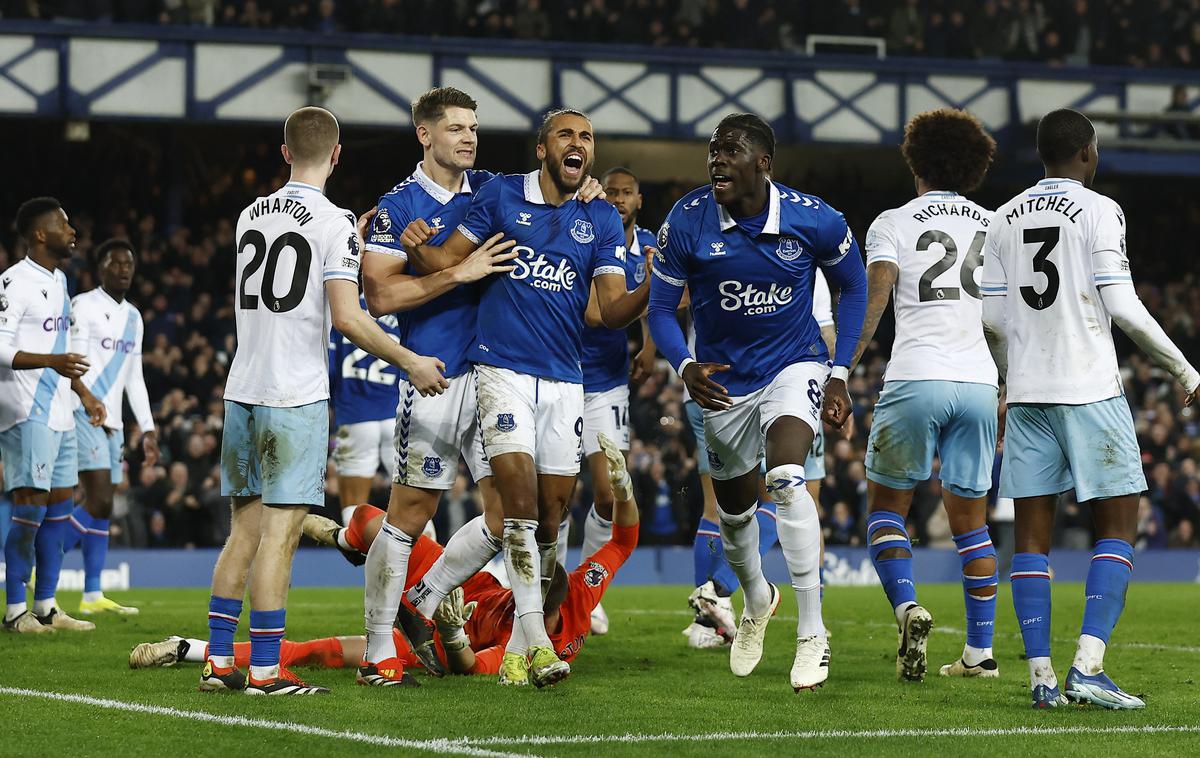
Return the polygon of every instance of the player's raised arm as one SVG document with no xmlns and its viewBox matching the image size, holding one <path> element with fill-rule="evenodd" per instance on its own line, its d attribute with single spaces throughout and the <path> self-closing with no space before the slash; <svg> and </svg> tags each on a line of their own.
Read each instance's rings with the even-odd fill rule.
<svg viewBox="0 0 1200 758">
<path fill-rule="evenodd" d="M 358 347 L 394 365 L 408 373 L 411 382 L 423 396 L 441 394 L 449 385 L 441 373 L 445 366 L 440 360 L 434 357 L 418 355 L 398 344 L 381 329 L 376 321 L 360 307 L 357 287 L 354 282 L 344 279 L 331 279 L 324 282 L 334 326 L 337 330 Z"/>
<path fill-rule="evenodd" d="M 503 241 L 503 234 L 496 234 L 458 263 L 424 276 L 416 276 L 406 273 L 408 260 L 396 257 L 369 252 L 364 259 L 363 276 L 364 290 L 371 315 L 378 316 L 411 310 L 424 304 L 460 285 L 480 280 L 496 273 L 512 272 L 514 265 L 504 265 L 518 255 L 511 249 L 516 243 L 512 240 Z"/>
<path fill-rule="evenodd" d="M 473 194 L 467 215 L 440 247 L 427 244 L 438 234 L 424 219 L 419 218 L 409 223 L 401 235 L 400 241 L 417 273 L 427 273 L 444 270 L 463 262 L 481 246 L 500 242 L 492 236 L 498 231 L 496 215 L 500 203 L 503 183 L 498 181 L 488 181 Z"/>
<path fill-rule="evenodd" d="M 823 420 L 837 428 L 842 428 L 850 414 L 851 407 L 846 384 L 862 331 L 867 304 L 868 287 L 863 263 L 857 243 L 841 214 L 837 214 L 826 227 L 822 236 L 826 248 L 818 256 L 818 260 L 830 282 L 840 288 L 836 328 L 837 336 L 833 361 L 834 367 L 826 387 L 823 415 Z"/>
<path fill-rule="evenodd" d="M 852 371 L 873 339 L 883 312 L 886 310 L 899 274 L 898 252 L 890 221 L 885 215 L 880 215 L 867 232 L 866 242 L 868 298 L 862 331 L 850 367 Z"/>
</svg>

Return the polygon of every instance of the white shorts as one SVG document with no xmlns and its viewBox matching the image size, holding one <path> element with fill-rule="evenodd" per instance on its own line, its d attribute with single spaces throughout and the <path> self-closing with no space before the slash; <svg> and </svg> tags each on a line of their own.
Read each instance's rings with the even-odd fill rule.
<svg viewBox="0 0 1200 758">
<path fill-rule="evenodd" d="M 488 457 L 517 452 L 525 453 L 533 457 L 538 474 L 573 476 L 579 473 L 582 458 L 583 400 L 583 385 L 521 374 L 508 369 L 484 365 L 476 365 L 478 404 L 485 453 Z"/>
<path fill-rule="evenodd" d="M 801 419 L 813 429 L 815 434 L 819 433 L 824 387 L 830 373 L 830 367 L 822 362 L 799 362 L 786 367 L 766 386 L 746 396 L 732 398 L 733 407 L 722 411 L 703 411 L 711 477 L 718 480 L 732 479 L 758 468 L 763 457 L 766 432 L 774 421 L 784 415 Z"/>
<path fill-rule="evenodd" d="M 394 476 L 395 460 L 393 446 L 394 421 L 386 419 L 341 425 L 337 428 L 332 456 L 339 475 L 347 477 L 372 478 L 381 466 L 387 471 L 389 478 Z"/>
<path fill-rule="evenodd" d="M 450 490 L 457 476 L 459 456 L 465 460 L 472 478 L 477 482 L 492 474 L 484 456 L 476 418 L 475 377 L 473 371 L 448 379 L 450 387 L 439 395 L 422 397 L 413 385 L 406 381 L 400 381 L 400 398 L 395 425 L 395 452 L 394 483 L 423 489 Z"/>
<path fill-rule="evenodd" d="M 615 442 L 620 450 L 627 452 L 630 448 L 630 435 L 628 421 L 629 399 L 629 385 L 621 385 L 602 392 L 584 393 L 583 453 L 586 458 L 601 451 L 597 436 L 602 433 Z"/>
</svg>

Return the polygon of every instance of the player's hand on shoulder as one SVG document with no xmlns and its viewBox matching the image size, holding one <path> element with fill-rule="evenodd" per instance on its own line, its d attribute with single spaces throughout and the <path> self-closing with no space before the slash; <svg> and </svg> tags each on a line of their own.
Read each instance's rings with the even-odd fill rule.
<svg viewBox="0 0 1200 758">
<path fill-rule="evenodd" d="M 578 197 L 581 202 L 588 203 L 598 198 L 605 196 L 605 192 L 602 184 L 594 176 L 588 176 L 578 191 Z"/>
<path fill-rule="evenodd" d="M 503 233 L 496 233 L 455 268 L 459 283 L 467 283 L 481 280 L 492 274 L 511 272 L 516 266 L 505 264 L 517 257 L 518 253 L 512 249 L 517 244 L 515 240 L 503 240 Z"/>
<path fill-rule="evenodd" d="M 687 364 L 682 373 L 681 377 L 688 389 L 690 395 L 702 408 L 713 411 L 725 410 L 732 406 L 732 401 L 725 387 L 710 378 L 713 374 L 729 370 L 730 366 L 725 364 L 691 362 Z"/>
<path fill-rule="evenodd" d="M 367 211 L 358 217 L 357 224 L 357 231 L 360 239 L 365 239 L 370 229 L 372 220 L 379 210 L 377 206 Z"/>
<path fill-rule="evenodd" d="M 851 415 L 852 407 L 845 381 L 839 378 L 830 378 L 827 383 L 825 389 L 822 416 L 824 422 L 839 430 L 843 428 Z"/>
<path fill-rule="evenodd" d="M 423 396 L 428 396 L 441 394 L 450 386 L 442 373 L 446 365 L 438 358 L 430 356 L 414 355 L 409 366 L 401 366 L 409 374 L 409 381 L 418 391 Z"/>
<path fill-rule="evenodd" d="M 48 362 L 50 367 L 62 376 L 72 380 L 84 375 L 90 366 L 85 356 L 77 353 L 53 354 Z"/>
<path fill-rule="evenodd" d="M 435 236 L 434 232 L 429 226 L 424 219 L 418 218 L 408 224 L 401 234 L 400 241 L 403 247 L 410 252 L 414 249 L 426 244 Z"/>
</svg>

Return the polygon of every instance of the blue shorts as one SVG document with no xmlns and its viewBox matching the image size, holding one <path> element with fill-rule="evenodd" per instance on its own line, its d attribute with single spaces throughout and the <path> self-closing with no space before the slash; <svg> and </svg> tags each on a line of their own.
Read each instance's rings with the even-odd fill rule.
<svg viewBox="0 0 1200 758">
<path fill-rule="evenodd" d="M 23 488 L 47 491 L 52 489 L 74 487 L 78 481 L 76 438 L 75 430 L 63 432 L 51 430 L 46 424 L 28 420 L 17 424 L 0 434 L 0 457 L 4 464 L 4 487 L 6 491 Z"/>
<path fill-rule="evenodd" d="M 1057 494 L 1074 488 L 1079 502 L 1139 493 L 1147 489 L 1130 409 L 1122 395 L 1102 401 L 1080 405 L 1022 404 L 1008 407 L 1000 487 L 1001 497 L 1022 498 Z"/>
<path fill-rule="evenodd" d="M 894 489 L 908 490 L 930 477 L 935 450 L 940 460 L 940 478 L 946 491 L 964 498 L 984 497 L 990 488 L 996 441 L 998 397 L 997 388 L 986 384 L 933 380 L 887 381 L 875 406 L 865 463 L 869 480 Z"/>
<path fill-rule="evenodd" d="M 708 450 L 703 423 L 703 410 L 695 401 L 687 400 L 684 404 L 687 419 L 697 441 L 697 472 L 702 475 L 710 474 Z M 806 478 L 810 481 L 817 481 L 825 478 L 824 439 L 823 429 L 815 437 L 804 465 Z M 760 474 L 766 475 L 765 458 L 760 465 Z"/>
<path fill-rule="evenodd" d="M 123 478 L 123 431 L 117 431 L 91 426 L 86 411 L 80 408 L 75 413 L 79 471 L 109 470 L 111 483 L 118 486 Z"/>
<path fill-rule="evenodd" d="M 221 456 L 221 495 L 238 497 L 261 497 L 265 505 L 294 506 L 319 506 L 324 504 L 324 489 L 329 433 L 328 402 L 323 400 L 297 407 L 279 408 L 228 401 L 224 402 L 225 414 Z"/>
</svg>

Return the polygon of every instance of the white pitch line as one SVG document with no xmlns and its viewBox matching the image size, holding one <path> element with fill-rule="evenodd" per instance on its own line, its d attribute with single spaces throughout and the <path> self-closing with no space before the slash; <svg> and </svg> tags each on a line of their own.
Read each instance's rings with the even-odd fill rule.
<svg viewBox="0 0 1200 758">
<path fill-rule="evenodd" d="M 379 747 L 402 748 L 442 754 L 463 755 L 490 758 L 513 758 L 521 754 L 507 752 L 500 752 L 466 744 L 462 741 L 442 738 L 427 740 L 404 739 L 358 732 L 333 730 L 299 723 L 214 714 L 201 711 L 191 711 L 75 694 L 43 691 L 14 687 L 0 686 L 0 695 L 21 696 L 88 705 L 108 709 L 159 716 L 163 716 L 227 726 L 265 729 L 318 737 L 350 741 Z"/>
<path fill-rule="evenodd" d="M 464 738 L 458 744 L 473 746 L 542 746 L 553 745 L 634 744 L 662 742 L 693 742 L 795 739 L 804 740 L 848 740 L 903 738 L 971 737 L 1041 736 L 1054 735 L 1097 735 L 1181 733 L 1200 733 L 1200 725 L 1146 725 L 1148 726 L 1076 727 L 1021 727 L 982 729 L 975 727 L 964 727 L 940 729 L 820 730 L 806 731 L 744 732 L 718 732 L 703 734 L 647 734 L 550 736 L 528 735 L 516 737 Z"/>
</svg>

